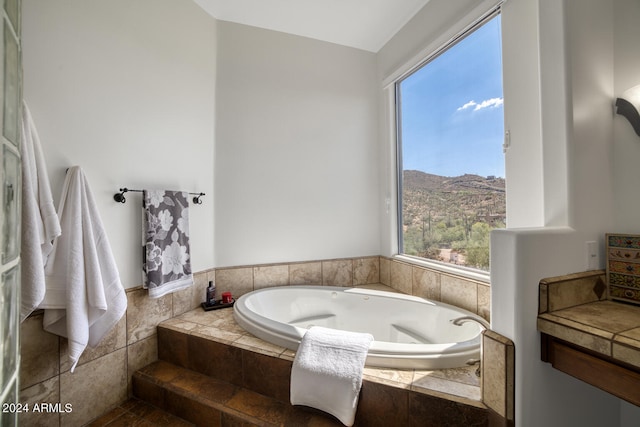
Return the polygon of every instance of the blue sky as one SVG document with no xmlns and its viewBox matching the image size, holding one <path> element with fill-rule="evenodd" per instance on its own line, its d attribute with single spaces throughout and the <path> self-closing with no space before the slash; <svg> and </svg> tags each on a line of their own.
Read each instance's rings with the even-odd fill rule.
<svg viewBox="0 0 640 427">
<path fill-rule="evenodd" d="M 500 17 L 497 16 L 454 46 L 405 79 L 400 84 L 402 119 L 401 128 L 402 136 L 403 170 L 419 170 L 429 173 L 446 176 L 457 176 L 469 173 L 484 176 L 492 175 L 504 177 L 504 156 L 502 150 L 504 129 L 500 32 Z"/>
</svg>

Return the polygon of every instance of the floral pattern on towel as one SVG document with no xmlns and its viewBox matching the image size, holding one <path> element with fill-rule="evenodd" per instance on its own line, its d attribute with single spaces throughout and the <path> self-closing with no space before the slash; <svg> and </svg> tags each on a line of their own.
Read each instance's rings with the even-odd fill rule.
<svg viewBox="0 0 640 427">
<path fill-rule="evenodd" d="M 189 212 L 188 193 L 182 192 L 155 190 L 145 190 L 143 196 L 143 208 L 144 222 L 143 226 L 144 240 L 143 262 L 144 284 L 150 290 L 170 283 L 188 278 L 191 274 L 189 235 Z"/>
</svg>

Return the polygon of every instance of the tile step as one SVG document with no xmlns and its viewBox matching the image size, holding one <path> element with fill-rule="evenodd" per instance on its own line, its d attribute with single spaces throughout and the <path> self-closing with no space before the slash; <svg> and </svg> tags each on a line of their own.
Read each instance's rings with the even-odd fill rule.
<svg viewBox="0 0 640 427">
<path fill-rule="evenodd" d="M 309 411 L 290 405 L 290 376 L 293 360 L 291 352 L 278 353 L 273 351 L 273 346 L 258 345 L 257 338 L 237 334 L 238 328 L 228 312 L 221 310 L 203 313 L 197 311 L 193 314 L 187 313 L 187 319 L 196 316 L 200 324 L 180 318 L 158 325 L 158 358 L 165 363 L 151 365 L 138 373 L 138 379 L 153 372 L 155 377 L 171 385 L 149 402 L 164 408 L 174 404 L 177 411 L 183 406 L 191 405 L 208 411 L 222 420 L 247 420 L 245 425 L 288 425 L 296 427 L 308 425 Z M 487 407 L 467 399 L 452 400 L 450 394 L 434 392 L 430 394 L 415 390 L 405 384 L 363 378 L 355 423 L 356 427 L 386 426 L 421 427 L 425 425 L 444 426 L 485 427 L 489 425 Z M 194 384 L 207 384 L 198 389 L 185 385 L 193 399 L 189 403 L 172 390 L 192 375 Z M 334 418 L 314 409 L 314 425 L 343 425 Z M 181 412 L 171 412 L 187 420 L 192 420 L 183 415 L 196 410 L 185 409 Z M 168 372 L 166 366 L 185 369 L 184 374 L 175 374 L 175 368 Z M 203 417 L 200 421 L 204 425 L 218 425 Z M 150 389 L 159 388 L 155 382 L 144 382 Z M 238 335 L 234 341 L 228 341 L 234 334 Z M 142 388 L 142 382 L 138 381 L 138 389 Z"/>
<path fill-rule="evenodd" d="M 342 426 L 340 422 L 327 415 L 311 409 L 303 409 L 230 383 L 160 360 L 149 365 L 135 372 L 132 379 L 134 396 L 198 426 L 294 426 L 298 427 L 311 426 Z"/>
</svg>

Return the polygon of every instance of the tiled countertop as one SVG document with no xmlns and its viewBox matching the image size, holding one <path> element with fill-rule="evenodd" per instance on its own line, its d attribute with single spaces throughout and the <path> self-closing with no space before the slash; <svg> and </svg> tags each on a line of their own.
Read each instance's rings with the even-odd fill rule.
<svg viewBox="0 0 640 427">
<path fill-rule="evenodd" d="M 538 316 L 538 327 L 539 331 L 568 342 L 640 368 L 640 307 L 627 305 L 623 303 L 610 301 L 598 301 L 556 311 L 544 313 Z"/>
<path fill-rule="evenodd" d="M 640 369 L 640 306 L 606 300 L 604 271 L 593 271 L 548 279 L 540 281 L 540 301 L 537 327 L 540 332 L 587 349 Z"/>
</svg>

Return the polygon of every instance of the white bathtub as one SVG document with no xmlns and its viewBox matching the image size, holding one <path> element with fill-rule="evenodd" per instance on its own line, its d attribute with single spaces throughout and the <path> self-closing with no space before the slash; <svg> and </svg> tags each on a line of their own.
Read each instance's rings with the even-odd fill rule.
<svg viewBox="0 0 640 427">
<path fill-rule="evenodd" d="M 259 338 L 295 351 L 307 329 L 313 325 L 358 332 L 368 332 L 374 336 L 366 362 L 367 366 L 372 366 L 402 369 L 439 369 L 465 366 L 467 360 L 480 358 L 480 340 L 482 327 L 474 321 L 464 321 L 458 326 L 451 321 L 462 317 L 483 320 L 470 312 L 450 305 L 407 295 L 366 289 L 323 286 L 285 286 L 257 290 L 239 297 L 234 307 L 234 318 L 241 327 Z"/>
</svg>

